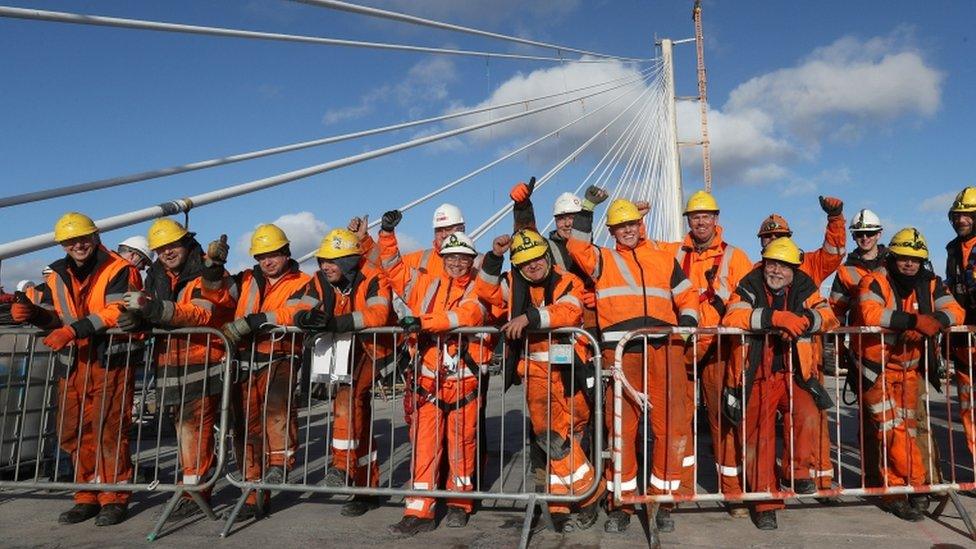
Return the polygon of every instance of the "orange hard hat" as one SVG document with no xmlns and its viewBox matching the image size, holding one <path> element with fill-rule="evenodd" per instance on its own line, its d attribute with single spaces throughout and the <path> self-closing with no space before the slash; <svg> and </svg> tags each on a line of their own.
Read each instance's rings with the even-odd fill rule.
<svg viewBox="0 0 976 549">
<path fill-rule="evenodd" d="M 784 236 L 791 236 L 792 232 L 785 218 L 777 214 L 772 214 L 761 223 L 757 236 L 759 237 L 770 236 L 775 236 L 779 237 Z"/>
</svg>

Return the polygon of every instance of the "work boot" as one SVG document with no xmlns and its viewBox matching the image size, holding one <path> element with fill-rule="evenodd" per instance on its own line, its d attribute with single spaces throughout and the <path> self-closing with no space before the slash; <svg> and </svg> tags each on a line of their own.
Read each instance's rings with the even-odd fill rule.
<svg viewBox="0 0 976 549">
<path fill-rule="evenodd" d="M 574 521 L 571 520 L 571 515 L 568 513 L 552 513 L 551 516 L 553 526 L 553 530 L 557 533 L 570 533 L 576 530 L 577 526 Z"/>
<path fill-rule="evenodd" d="M 662 507 L 657 510 L 655 518 L 658 530 L 663 533 L 669 533 L 675 531 L 675 526 L 674 521 L 671 515 L 671 510 Z"/>
<path fill-rule="evenodd" d="M 326 473 L 324 481 L 327 487 L 338 488 L 346 486 L 346 472 L 343 471 L 335 467 L 330 467 Z"/>
<path fill-rule="evenodd" d="M 750 512 L 748 506 L 740 502 L 736 503 L 726 503 L 726 510 L 729 515 L 734 518 L 745 518 L 750 516 Z"/>
<path fill-rule="evenodd" d="M 74 524 L 83 522 L 94 517 L 99 514 L 100 505 L 96 504 L 77 503 L 70 509 L 60 514 L 58 520 L 59 524 Z"/>
<path fill-rule="evenodd" d="M 631 519 L 630 515 L 622 510 L 613 510 L 608 513 L 608 518 L 604 525 L 605 532 L 612 533 L 621 533 L 626 531 Z"/>
<path fill-rule="evenodd" d="M 379 507 L 379 502 L 377 496 L 354 496 L 352 499 L 344 504 L 341 509 L 340 514 L 346 517 L 357 517 L 362 515 L 371 510 Z"/>
<path fill-rule="evenodd" d="M 577 514 L 576 519 L 576 527 L 580 530 L 585 530 L 591 528 L 596 522 L 599 516 L 599 501 L 594 502 L 581 508 Z"/>
<path fill-rule="evenodd" d="M 436 527 L 434 519 L 425 519 L 413 516 L 404 516 L 401 521 L 388 527 L 388 532 L 398 537 L 410 537 L 420 533 L 433 531 Z"/>
<path fill-rule="evenodd" d="M 818 490 L 813 480 L 809 479 L 796 479 L 793 483 L 793 489 L 795 493 L 799 495 L 804 494 L 813 494 Z M 790 490 L 789 482 L 785 480 L 780 483 L 781 490 Z"/>
<path fill-rule="evenodd" d="M 760 530 L 769 531 L 776 530 L 778 527 L 776 513 L 773 509 L 768 511 L 756 512 L 753 516 L 753 521 L 756 527 Z"/>
<path fill-rule="evenodd" d="M 928 495 L 924 494 L 916 494 L 912 495 L 909 495 L 908 499 L 910 506 L 922 514 L 926 514 L 928 511 L 930 501 Z"/>
<path fill-rule="evenodd" d="M 881 508 L 893 514 L 900 519 L 911 522 L 919 522 L 924 520 L 924 514 L 910 505 L 908 499 L 899 499 L 883 503 Z"/>
<path fill-rule="evenodd" d="M 444 521 L 446 526 L 449 528 L 462 528 L 467 525 L 469 518 L 468 514 L 463 508 L 452 506 L 448 506 L 448 510 Z"/>
<path fill-rule="evenodd" d="M 177 522 L 186 519 L 202 513 L 202 510 L 193 499 L 187 498 L 180 498 L 173 510 L 167 519 L 167 522 Z"/>
<path fill-rule="evenodd" d="M 95 526 L 110 526 L 118 524 L 124 521 L 127 516 L 127 506 L 124 504 L 107 504 L 102 506 L 94 522 Z"/>
<path fill-rule="evenodd" d="M 236 518 L 237 521 L 249 520 L 257 517 L 259 514 L 258 506 L 255 504 L 245 503 L 241 508 Z M 268 510 L 267 504 L 265 504 L 265 510 Z"/>
<path fill-rule="evenodd" d="M 265 484 L 273 485 L 280 484 L 284 484 L 286 480 L 284 470 L 281 466 L 271 466 L 266 471 L 263 479 Z"/>
</svg>

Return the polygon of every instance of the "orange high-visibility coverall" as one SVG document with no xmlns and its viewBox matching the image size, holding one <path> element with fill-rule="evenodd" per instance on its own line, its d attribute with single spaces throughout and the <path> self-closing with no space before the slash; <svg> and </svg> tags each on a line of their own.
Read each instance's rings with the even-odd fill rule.
<svg viewBox="0 0 976 549">
<path fill-rule="evenodd" d="M 567 245 L 573 259 L 595 282 L 598 324 L 602 332 L 601 347 L 605 364 L 614 364 L 614 349 L 626 333 L 645 327 L 666 326 L 696 326 L 699 318 L 699 297 L 670 252 L 655 248 L 645 237 L 642 224 L 640 241 L 632 250 L 618 244 L 613 248 L 598 247 L 589 241 L 592 225 L 592 212 L 584 211 L 575 215 L 573 233 Z M 634 339 L 625 351 L 620 369 L 635 390 L 647 395 L 650 405 L 649 411 L 630 394 L 625 392 L 621 422 L 622 496 L 634 496 L 638 491 L 636 451 L 636 440 L 641 414 L 649 413 L 655 441 L 651 471 L 645 473 L 653 494 L 675 493 L 681 490 L 682 464 L 691 444 L 691 412 L 687 405 L 687 380 L 684 369 L 683 346 L 681 338 L 650 337 L 645 347 L 642 338 Z M 606 396 L 606 424 L 613 437 L 614 411 L 612 386 Z M 612 485 L 614 465 L 610 459 L 605 472 L 608 485 Z M 632 506 L 624 506 L 625 511 L 632 512 Z"/>
<path fill-rule="evenodd" d="M 946 283 L 950 291 L 965 311 L 965 325 L 976 325 L 976 277 L 972 263 L 976 263 L 976 256 L 972 253 L 976 245 L 976 235 L 966 238 L 958 237 L 947 244 Z M 959 411 L 970 453 L 976 455 L 976 413 L 974 407 L 973 376 L 976 369 L 976 347 L 969 346 L 968 335 L 963 332 L 951 336 L 952 357 L 955 362 L 955 378 L 959 403 Z"/>
<path fill-rule="evenodd" d="M 353 372 L 351 384 L 341 386 L 333 397 L 334 409 L 332 448 L 332 466 L 346 473 L 346 484 L 358 486 L 379 486 L 379 472 L 375 439 L 371 435 L 372 409 L 370 395 L 375 381 L 385 367 L 393 348 L 391 336 L 380 335 L 357 337 L 353 349 Z M 390 325 L 394 323 L 391 306 L 391 284 L 385 273 L 372 265 L 363 256 L 354 279 L 344 291 L 331 284 L 322 271 L 318 271 L 307 287 L 306 299 L 313 308 L 320 308 L 333 316 L 328 323 L 328 330 L 341 333 Z"/>
<path fill-rule="evenodd" d="M 698 294 L 700 309 L 699 327 L 706 328 L 718 327 L 732 292 L 743 277 L 753 269 L 753 265 L 744 251 L 723 241 L 723 228 L 717 225 L 714 239 L 699 250 L 690 233 L 679 243 L 655 242 L 655 245 L 672 253 Z M 719 486 L 722 493 L 741 493 L 735 452 L 734 429 L 721 415 L 721 397 L 731 346 L 726 338 L 719 347 L 718 338 L 706 335 L 697 337 L 697 345 L 685 348 L 685 362 L 688 379 L 688 409 L 694 412 L 696 400 L 693 369 L 697 360 L 697 374 L 707 411 L 715 460 L 720 481 Z M 690 493 L 693 489 L 695 458 L 693 444 L 683 463 L 685 470 L 682 480 L 683 492 Z"/>
<path fill-rule="evenodd" d="M 581 381 L 586 376 L 574 369 L 581 368 L 593 356 L 586 340 L 568 336 L 555 336 L 539 333 L 525 335 L 523 340 L 508 343 L 518 346 L 517 374 L 526 380 L 525 395 L 536 443 L 542 447 L 548 458 L 548 477 L 547 494 L 583 494 L 595 480 L 595 472 L 580 443 L 591 414 L 586 395 L 594 389 L 592 379 Z M 478 275 L 476 291 L 483 301 L 503 311 L 513 318 L 524 313 L 529 321 L 527 329 L 541 330 L 581 326 L 583 282 L 557 265 L 551 265 L 547 278 L 537 283 L 530 283 L 516 273 L 511 272 L 501 275 L 503 258 L 489 251 Z M 574 364 L 552 363 L 550 355 L 550 342 L 561 344 L 573 343 Z M 549 506 L 552 513 L 570 513 L 570 505 L 552 502 Z M 589 505 L 602 496 L 604 490 L 597 490 L 580 505 Z M 524 291 L 522 296 L 513 295 Z"/>
<path fill-rule="evenodd" d="M 123 308 L 121 300 L 123 293 L 142 289 L 142 282 L 138 271 L 123 258 L 99 245 L 90 261 L 94 263 L 86 276 L 78 277 L 79 269 L 69 256 L 50 265 L 52 272 L 47 275 L 38 305 L 50 313 L 44 315 L 43 329 L 69 325 L 75 332 L 74 344 L 57 353 L 58 375 L 58 416 L 56 425 L 60 446 L 71 455 L 74 471 L 74 482 L 120 484 L 131 482 L 133 475 L 129 447 L 129 436 L 133 398 L 133 368 L 127 367 L 126 354 L 131 348 L 125 336 L 110 338 L 103 333 L 114 327 Z M 99 492 L 84 490 L 74 493 L 74 502 L 85 504 L 125 504 L 129 498 L 129 492 Z"/>
<path fill-rule="evenodd" d="M 184 484 L 196 484 L 205 480 L 215 461 L 214 427 L 219 408 L 226 351 L 221 338 L 205 334 L 158 339 L 155 347 L 157 399 L 160 406 L 171 409 L 176 429 Z M 219 329 L 233 318 L 236 303 L 230 292 L 220 289 L 230 284 L 230 276 L 224 271 L 222 281 L 204 281 L 203 250 L 195 240 L 191 240 L 186 262 L 175 272 L 169 271 L 158 258 L 147 270 L 146 291 L 150 298 L 161 302 L 163 315 L 159 323 L 161 328 L 204 327 Z"/>
<path fill-rule="evenodd" d="M 818 287 L 840 267 L 846 252 L 846 226 L 845 219 L 842 215 L 828 216 L 823 242 L 821 248 L 801 254 L 803 259 L 800 270 L 808 275 Z M 812 470 L 818 487 L 824 489 L 829 489 L 834 475 L 831 457 L 831 445 L 828 415 L 826 411 L 820 411 L 820 430 L 815 444 L 812 448 L 815 464 Z M 816 334 L 813 339 L 816 374 L 820 382 L 823 383 L 822 357 L 823 353 L 822 336 Z M 794 467 L 800 467 L 798 462 Z M 799 458 L 805 462 L 806 458 Z M 754 266 L 759 267 L 760 262 Z"/>
<path fill-rule="evenodd" d="M 381 231 L 379 236 L 380 256 L 393 288 L 419 317 L 423 333 L 418 338 L 419 372 L 415 372 L 417 403 L 410 429 L 414 453 L 412 487 L 417 490 L 433 490 L 440 485 L 439 472 L 442 454 L 447 451 L 449 475 L 446 484 L 448 491 L 474 491 L 472 480 L 478 457 L 478 419 L 481 396 L 480 377 L 491 357 L 492 340 L 479 336 L 449 335 L 443 333 L 454 328 L 481 326 L 488 315 L 487 307 L 476 297 L 474 271 L 461 278 L 451 279 L 447 275 L 435 276 L 407 267 L 400 258 L 396 238 L 393 233 Z M 435 499 L 426 497 L 407 497 L 405 515 L 433 519 Z M 448 499 L 448 505 L 472 513 L 472 500 Z"/>
<path fill-rule="evenodd" d="M 937 350 L 931 347 L 937 344 L 934 340 L 925 341 L 913 328 L 918 314 L 931 314 L 945 327 L 961 324 L 965 313 L 940 279 L 923 269 L 919 274 L 917 287 L 907 296 L 899 296 L 886 270 L 866 274 L 858 287 L 857 314 L 860 324 L 902 331 L 912 330 L 915 338 L 906 338 L 907 334 L 867 335 L 852 339 L 852 346 L 862 362 L 861 380 L 863 394 L 862 413 L 870 416 L 877 448 L 879 481 L 888 486 L 921 485 L 925 483 L 927 473 L 920 448 L 916 440 L 917 428 L 918 385 L 925 383 L 925 367 L 936 369 Z"/>
<path fill-rule="evenodd" d="M 238 347 L 239 362 L 243 379 L 239 380 L 235 402 L 236 437 L 243 446 L 241 467 L 245 480 L 260 480 L 268 467 L 276 466 L 290 468 L 294 461 L 298 432 L 296 404 L 291 396 L 295 384 L 296 370 L 300 363 L 302 351 L 302 338 L 284 337 L 275 342 L 271 336 L 258 331 L 263 324 L 287 326 L 294 325 L 294 313 L 310 307 L 310 300 L 302 301 L 311 276 L 301 271 L 297 261 L 290 260 L 285 272 L 274 283 L 270 283 L 257 265 L 234 276 L 234 292 L 238 295 L 235 318 L 246 319 L 252 328 L 252 336 L 242 340 Z M 252 491 L 248 497 L 248 503 L 256 503 L 256 492 Z"/>
<path fill-rule="evenodd" d="M 722 322 L 723 326 L 752 330 L 771 329 L 773 311 L 787 311 L 807 317 L 811 323 L 808 331 L 794 342 L 776 332 L 766 336 L 749 336 L 742 350 L 740 340 L 734 340 L 729 371 L 726 376 L 727 386 L 741 392 L 745 399 L 745 417 L 740 428 L 745 430 L 746 448 L 740 450 L 745 455 L 746 479 L 751 491 L 776 491 L 776 418 L 778 413 L 783 416 L 783 465 L 781 473 L 784 483 L 790 479 L 810 479 L 816 465 L 813 448 L 818 441 L 820 412 L 811 394 L 801 385 L 816 379 L 816 360 L 811 339 L 812 334 L 835 328 L 838 324 L 826 300 L 820 296 L 818 287 L 811 278 L 799 269 L 794 271 L 794 281 L 784 290 L 775 294 L 766 287 L 763 271 L 760 267 L 745 276 L 735 290 Z M 781 499 L 755 504 L 755 510 L 759 512 L 784 508 Z"/>
</svg>

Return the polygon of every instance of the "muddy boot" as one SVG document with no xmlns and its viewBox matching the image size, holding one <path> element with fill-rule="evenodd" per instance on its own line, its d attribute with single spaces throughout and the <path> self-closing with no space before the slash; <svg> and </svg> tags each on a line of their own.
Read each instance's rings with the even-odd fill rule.
<svg viewBox="0 0 976 549">
<path fill-rule="evenodd" d="M 776 530 L 778 527 L 776 513 L 773 509 L 768 511 L 759 512 L 753 513 L 753 521 L 756 527 L 760 530 L 769 531 Z"/>
<path fill-rule="evenodd" d="M 242 507 L 237 516 L 235 521 L 240 521 L 249 520 L 257 517 L 259 514 L 258 506 L 255 504 L 245 503 Z M 265 504 L 265 510 L 268 511 L 268 504 Z"/>
<path fill-rule="evenodd" d="M 745 518 L 750 516 L 750 512 L 748 506 L 740 502 L 735 503 L 730 503 L 726 504 L 726 510 L 729 515 L 734 518 Z"/>
<path fill-rule="evenodd" d="M 622 510 L 609 511 L 607 520 L 604 525 L 605 532 L 612 533 L 621 533 L 627 530 L 631 519 L 630 515 Z"/>
<path fill-rule="evenodd" d="M 353 499 L 344 504 L 340 512 L 342 516 L 349 517 L 357 517 L 362 515 L 369 511 L 379 507 L 379 498 L 375 496 L 355 496 Z"/>
<path fill-rule="evenodd" d="M 919 522 L 924 520 L 924 514 L 910 505 L 908 499 L 897 499 L 882 504 L 882 509 L 890 513 L 903 520 L 911 522 Z"/>
<path fill-rule="evenodd" d="M 577 529 L 577 524 L 571 519 L 571 515 L 568 513 L 552 513 L 551 516 L 553 528 L 556 533 L 571 533 Z"/>
<path fill-rule="evenodd" d="M 469 514 L 463 509 L 459 507 L 448 506 L 448 510 L 444 520 L 445 524 L 448 528 L 462 528 L 467 525 L 469 518 Z"/>
<path fill-rule="evenodd" d="M 401 521 L 388 527 L 388 531 L 395 536 L 400 537 L 410 537 L 420 533 L 433 531 L 436 527 L 434 519 L 424 519 L 413 516 L 404 516 Z"/>
<path fill-rule="evenodd" d="M 266 470 L 264 477 L 264 483 L 269 485 L 284 484 L 286 480 L 286 476 L 284 470 L 281 466 L 271 466 Z"/>
<path fill-rule="evenodd" d="M 324 480 L 325 486 L 335 488 L 343 487 L 346 486 L 346 478 L 347 476 L 345 472 L 335 467 L 330 467 L 327 471 Z"/>
<path fill-rule="evenodd" d="M 193 499 L 187 498 L 181 498 L 176 505 L 167 519 L 167 522 L 176 522 L 204 513 Z"/>
<path fill-rule="evenodd" d="M 922 514 L 926 514 L 928 511 L 930 501 L 927 494 L 914 494 L 909 496 L 908 500 L 910 506 Z"/>
<path fill-rule="evenodd" d="M 657 510 L 655 518 L 658 530 L 662 533 L 669 533 L 675 531 L 675 526 L 673 518 L 671 515 L 671 510 L 662 507 Z"/>
<path fill-rule="evenodd" d="M 585 530 L 590 528 L 598 521 L 600 506 L 598 501 L 594 501 L 594 502 L 581 508 L 577 514 L 576 519 L 576 527 L 580 530 Z"/>
<path fill-rule="evenodd" d="M 94 522 L 95 526 L 109 526 L 116 525 L 124 521 L 127 516 L 127 506 L 124 504 L 105 504 L 101 509 L 96 517 Z"/>
<path fill-rule="evenodd" d="M 86 521 L 98 515 L 100 507 L 98 504 L 89 504 L 79 503 L 74 505 L 71 509 L 60 514 L 58 520 L 59 524 L 74 524 Z"/>
</svg>

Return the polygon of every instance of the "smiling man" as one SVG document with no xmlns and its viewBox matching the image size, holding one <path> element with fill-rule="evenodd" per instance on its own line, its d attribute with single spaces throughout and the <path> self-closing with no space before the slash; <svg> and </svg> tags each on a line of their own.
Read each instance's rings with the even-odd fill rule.
<svg viewBox="0 0 976 549">
<path fill-rule="evenodd" d="M 965 311 L 964 325 L 976 325 L 976 254 L 972 253 L 976 245 L 976 187 L 969 186 L 958 193 L 948 213 L 950 222 L 957 236 L 947 245 L 946 282 L 952 294 Z M 966 334 L 961 333 L 952 335 L 953 359 L 956 365 L 956 378 L 960 403 L 959 410 L 966 435 L 967 443 L 971 453 L 976 454 L 976 425 L 974 425 L 972 412 L 973 398 L 971 358 Z"/>
</svg>

